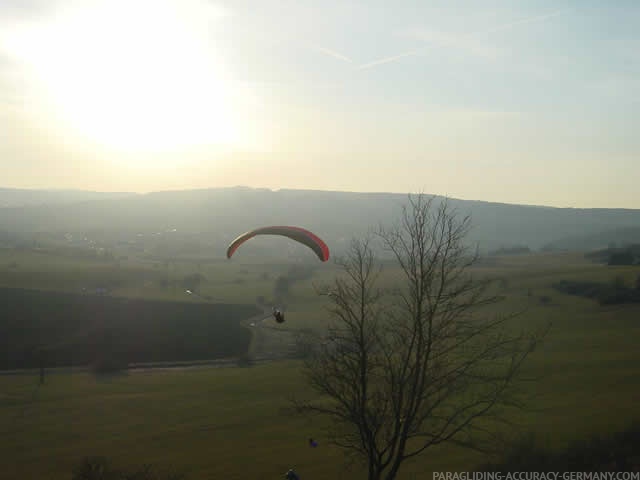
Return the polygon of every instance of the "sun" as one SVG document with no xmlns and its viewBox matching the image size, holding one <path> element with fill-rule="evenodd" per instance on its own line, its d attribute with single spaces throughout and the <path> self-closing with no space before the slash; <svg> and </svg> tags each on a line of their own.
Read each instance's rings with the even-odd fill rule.
<svg viewBox="0 0 640 480">
<path fill-rule="evenodd" d="M 233 107 L 235 99 L 233 85 L 219 54 L 212 43 L 211 29 L 224 13 L 204 1 L 190 0 L 108 0 L 91 2 L 69 2 L 73 6 L 59 12 L 45 23 L 23 29 L 13 37 L 12 48 L 29 67 L 44 91 L 56 116 L 59 127 L 107 148 L 126 152 L 147 151 L 165 151 L 204 145 L 232 145 L 239 140 L 238 124 Z"/>
</svg>

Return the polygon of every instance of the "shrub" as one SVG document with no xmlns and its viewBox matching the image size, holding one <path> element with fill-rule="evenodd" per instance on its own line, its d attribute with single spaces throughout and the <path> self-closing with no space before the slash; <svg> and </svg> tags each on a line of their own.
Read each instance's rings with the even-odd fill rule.
<svg viewBox="0 0 640 480">
<path fill-rule="evenodd" d="M 634 262 L 634 254 L 630 251 L 623 251 L 621 252 L 615 252 L 610 255 L 608 265 L 632 265 Z"/>
<path fill-rule="evenodd" d="M 96 360 L 91 367 L 93 373 L 98 375 L 103 374 L 109 374 L 122 372 L 128 370 L 128 362 L 121 359 L 115 358 L 105 358 L 107 357 Z"/>
<path fill-rule="evenodd" d="M 72 480 L 183 480 L 186 478 L 184 474 L 173 472 L 162 474 L 156 470 L 150 465 L 144 465 L 131 471 L 126 471 L 114 468 L 106 457 L 101 457 L 85 457 L 74 470 Z"/>
<path fill-rule="evenodd" d="M 74 470 L 72 480 L 118 480 L 120 473 L 112 468 L 107 458 L 103 457 L 85 457 L 81 462 Z"/>
<path fill-rule="evenodd" d="M 583 296 L 589 298 L 596 298 L 601 290 L 603 285 L 593 282 L 583 282 L 563 280 L 552 285 L 556 290 L 570 295 Z"/>
<path fill-rule="evenodd" d="M 543 305 L 548 305 L 550 304 L 552 300 L 551 297 L 544 295 L 539 297 L 539 302 Z"/>
</svg>

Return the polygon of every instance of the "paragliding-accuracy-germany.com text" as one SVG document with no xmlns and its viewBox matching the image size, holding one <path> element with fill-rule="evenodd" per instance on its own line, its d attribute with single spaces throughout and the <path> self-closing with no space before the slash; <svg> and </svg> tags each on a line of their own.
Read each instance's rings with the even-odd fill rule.
<svg viewBox="0 0 640 480">
<path fill-rule="evenodd" d="M 433 472 L 432 480 L 640 480 L 640 472 L 632 472 Z"/>
</svg>

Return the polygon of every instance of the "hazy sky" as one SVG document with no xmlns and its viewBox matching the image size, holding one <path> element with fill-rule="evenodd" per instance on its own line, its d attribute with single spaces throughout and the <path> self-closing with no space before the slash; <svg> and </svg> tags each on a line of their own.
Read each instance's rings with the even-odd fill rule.
<svg viewBox="0 0 640 480">
<path fill-rule="evenodd" d="M 640 4 L 637 0 L 467 1 L 240 0 L 232 1 L 178 0 L 0 0 L 0 187 L 73 188 L 108 191 L 145 191 L 243 185 L 254 187 L 396 192 L 421 191 L 459 198 L 560 206 L 640 208 Z"/>
</svg>

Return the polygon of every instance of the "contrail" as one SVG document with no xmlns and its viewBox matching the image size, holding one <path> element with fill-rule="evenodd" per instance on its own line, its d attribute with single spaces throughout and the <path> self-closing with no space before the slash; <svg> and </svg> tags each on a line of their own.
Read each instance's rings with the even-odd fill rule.
<svg viewBox="0 0 640 480">
<path fill-rule="evenodd" d="M 393 62 L 405 57 L 415 55 L 424 51 L 430 47 L 423 47 L 418 49 L 417 49 L 398 54 L 393 56 L 381 58 L 358 66 L 357 65 L 356 70 L 363 70 L 375 67 L 384 64 Z"/>
<path fill-rule="evenodd" d="M 510 28 L 517 25 L 539 21 L 554 17 L 562 14 L 569 10 L 568 8 L 566 9 L 562 9 L 552 13 L 531 17 L 526 18 L 498 26 L 478 33 L 478 34 L 489 33 Z"/>
<path fill-rule="evenodd" d="M 476 36 L 488 33 L 492 33 L 498 31 L 514 27 L 514 26 L 522 24 L 545 20 L 562 14 L 570 9 L 562 9 L 551 13 L 530 17 L 500 25 L 492 28 L 464 36 L 465 39 L 470 39 Z M 444 46 L 442 45 L 430 45 L 419 48 L 392 56 L 382 58 L 357 66 L 355 70 L 364 70 L 388 63 L 394 62 L 405 57 L 416 55 L 425 51 Z"/>
<path fill-rule="evenodd" d="M 346 56 L 342 54 L 332 50 L 323 47 L 312 45 L 311 48 L 319 52 L 331 57 L 350 63 L 353 63 L 353 60 Z"/>
</svg>

